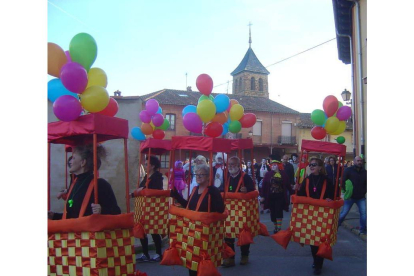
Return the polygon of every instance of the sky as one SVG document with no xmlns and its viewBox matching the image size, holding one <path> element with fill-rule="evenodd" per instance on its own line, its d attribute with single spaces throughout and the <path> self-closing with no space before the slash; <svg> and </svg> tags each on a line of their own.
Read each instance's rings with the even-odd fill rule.
<svg viewBox="0 0 414 276">
<path fill-rule="evenodd" d="M 259 60 L 270 72 L 268 78 L 270 99 L 300 112 L 311 112 L 315 109 L 321 109 L 324 98 L 329 95 L 334 95 L 340 100 L 343 89 L 351 90 L 351 67 L 342 63 L 338 58 L 332 2 L 325 0 L 280 0 L 176 1 L 85 1 L 75 0 L 67 1 L 47 0 L 47 41 L 58 44 L 63 50 L 68 50 L 71 39 L 78 33 L 85 32 L 91 35 L 96 41 L 98 48 L 98 55 L 92 67 L 99 67 L 106 72 L 108 79 L 107 91 L 111 96 L 116 89 L 121 91 L 123 96 L 143 95 L 164 89 L 185 90 L 187 86 L 191 86 L 193 91 L 197 91 L 196 80 L 199 75 L 205 73 L 212 77 L 214 84 L 213 93 L 232 93 L 232 78 L 230 74 L 240 63 L 249 47 L 249 23 L 251 23 L 252 48 Z M 333 40 L 304 53 L 279 63 L 278 62 L 332 39 Z"/>
</svg>

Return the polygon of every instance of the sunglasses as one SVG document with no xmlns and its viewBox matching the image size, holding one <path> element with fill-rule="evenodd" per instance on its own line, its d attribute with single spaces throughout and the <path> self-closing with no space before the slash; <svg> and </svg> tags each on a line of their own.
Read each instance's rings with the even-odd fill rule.
<svg viewBox="0 0 414 276">
<path fill-rule="evenodd" d="M 316 163 L 311 163 L 307 166 L 311 167 L 315 167 L 319 165 Z"/>
</svg>

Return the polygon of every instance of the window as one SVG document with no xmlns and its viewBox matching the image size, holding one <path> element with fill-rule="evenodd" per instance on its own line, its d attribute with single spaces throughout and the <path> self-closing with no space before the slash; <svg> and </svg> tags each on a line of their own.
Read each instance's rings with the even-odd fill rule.
<svg viewBox="0 0 414 276">
<path fill-rule="evenodd" d="M 169 122 L 170 124 L 169 128 L 166 130 L 175 130 L 176 115 L 175 114 L 167 113 L 165 117 Z"/>
<path fill-rule="evenodd" d="M 292 122 L 288 121 L 282 121 L 282 126 L 281 133 L 282 131 L 282 136 L 286 136 L 288 137 L 292 136 Z"/>
<path fill-rule="evenodd" d="M 253 76 L 251 79 L 251 90 L 255 90 L 255 79 Z"/>
<path fill-rule="evenodd" d="M 169 168 L 169 159 L 170 157 L 168 152 L 167 154 L 165 154 L 161 155 L 161 159 L 160 160 L 161 164 L 161 168 Z"/>
<path fill-rule="evenodd" d="M 256 136 L 261 136 L 262 134 L 262 121 L 256 121 L 255 125 L 253 127 L 253 135 Z"/>
<path fill-rule="evenodd" d="M 237 79 L 234 83 L 234 93 L 238 92 L 238 84 Z"/>
<path fill-rule="evenodd" d="M 263 80 L 261 77 L 259 80 L 259 91 L 263 91 Z"/>
<path fill-rule="evenodd" d="M 243 89 L 242 84 L 242 78 L 240 78 L 239 81 L 239 92 L 242 92 Z"/>
</svg>

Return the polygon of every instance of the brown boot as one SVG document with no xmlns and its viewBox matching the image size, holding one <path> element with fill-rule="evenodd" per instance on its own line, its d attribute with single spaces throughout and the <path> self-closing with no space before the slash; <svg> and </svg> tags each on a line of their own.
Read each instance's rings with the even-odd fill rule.
<svg viewBox="0 0 414 276">
<path fill-rule="evenodd" d="M 241 258 L 240 265 L 246 265 L 248 262 L 248 256 L 242 256 Z"/>
<path fill-rule="evenodd" d="M 235 259 L 229 258 L 228 259 L 224 259 L 222 265 L 222 267 L 231 267 L 235 266 Z"/>
</svg>

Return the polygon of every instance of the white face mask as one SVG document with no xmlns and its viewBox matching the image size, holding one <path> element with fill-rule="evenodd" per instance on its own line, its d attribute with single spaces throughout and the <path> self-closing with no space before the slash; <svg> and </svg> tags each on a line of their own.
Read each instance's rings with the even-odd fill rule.
<svg viewBox="0 0 414 276">
<path fill-rule="evenodd" d="M 274 172 L 275 170 L 276 172 L 277 166 L 273 166 L 271 168 Z"/>
<path fill-rule="evenodd" d="M 233 168 L 229 168 L 229 173 L 232 174 L 236 174 L 239 170 L 239 168 L 231 167 Z"/>
</svg>

